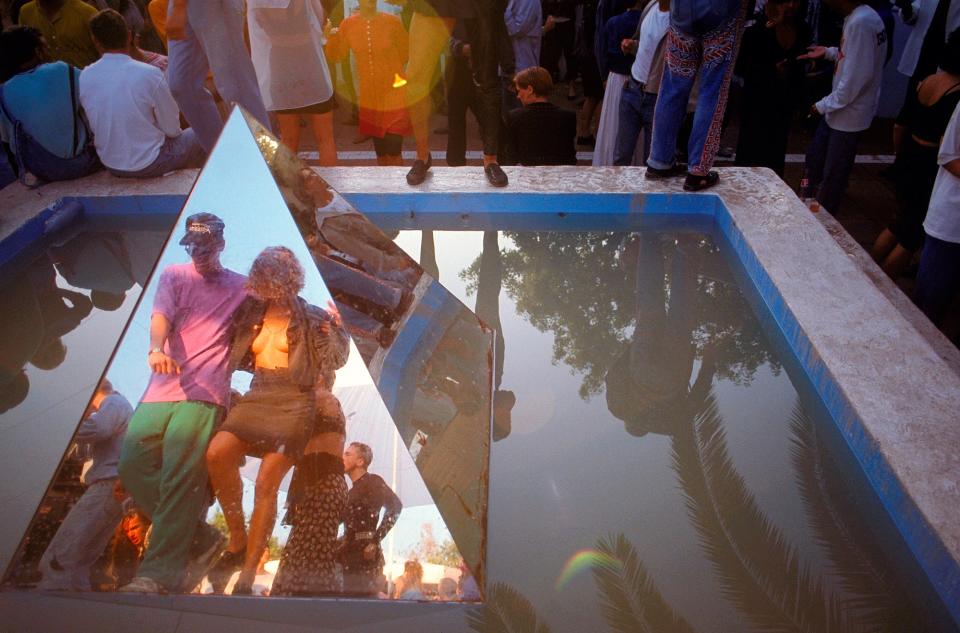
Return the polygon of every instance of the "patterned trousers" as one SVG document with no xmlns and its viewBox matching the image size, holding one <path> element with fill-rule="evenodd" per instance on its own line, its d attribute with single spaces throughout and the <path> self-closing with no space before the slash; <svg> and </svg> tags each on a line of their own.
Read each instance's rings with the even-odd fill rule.
<svg viewBox="0 0 960 633">
<path fill-rule="evenodd" d="M 647 163 L 653 168 L 668 169 L 674 164 L 677 140 L 691 90 L 699 76 L 699 92 L 688 149 L 688 172 L 695 175 L 706 175 L 712 167 L 720 144 L 721 129 L 743 21 L 740 15 L 727 20 L 705 35 L 693 35 L 682 32 L 672 25 L 668 34 L 668 47 L 665 67 L 655 111 L 650 154 Z"/>
<path fill-rule="evenodd" d="M 347 489 L 343 474 L 327 473 L 307 487 L 303 495 L 303 501 L 298 506 L 294 520 L 294 526 L 282 555 L 278 570 L 271 590 L 271 595 L 308 596 L 341 592 L 341 581 L 336 568 L 337 531 L 346 502 Z"/>
</svg>

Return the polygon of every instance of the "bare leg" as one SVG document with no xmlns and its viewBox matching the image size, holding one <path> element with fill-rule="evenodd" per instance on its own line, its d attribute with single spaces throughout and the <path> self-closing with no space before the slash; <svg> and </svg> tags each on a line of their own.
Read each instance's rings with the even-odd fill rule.
<svg viewBox="0 0 960 633">
<path fill-rule="evenodd" d="M 881 267 L 888 276 L 895 281 L 902 276 L 909 265 L 913 257 L 913 252 L 909 251 L 898 243 L 882 262 Z"/>
<path fill-rule="evenodd" d="M 244 566 L 236 584 L 249 584 L 254 580 L 258 564 L 275 524 L 277 509 L 277 494 L 282 479 L 294 464 L 288 457 L 277 453 L 270 453 L 263 456 L 255 487 L 255 501 L 250 523 L 250 529 Z"/>
<path fill-rule="evenodd" d="M 290 149 L 294 152 L 298 150 L 301 132 L 300 127 L 300 119 L 299 115 L 289 114 L 278 114 L 277 117 L 280 133 L 281 141 Z"/>
<path fill-rule="evenodd" d="M 870 251 L 872 257 L 878 264 L 882 263 L 898 244 L 896 236 L 888 229 L 884 229 L 876 239 Z"/>
<path fill-rule="evenodd" d="M 594 116 L 600 102 L 596 99 L 592 97 L 586 97 L 579 112 L 578 121 L 578 136 L 587 137 L 592 134 L 592 124 Z"/>
<path fill-rule="evenodd" d="M 242 506 L 242 484 L 239 470 L 241 457 L 246 453 L 247 445 L 230 432 L 220 431 L 211 440 L 206 455 L 208 471 L 212 486 L 222 509 L 230 532 L 230 539 L 226 550 L 232 552 L 241 551 L 247 547 L 247 537 Z"/>
<path fill-rule="evenodd" d="M 892 136 L 893 142 L 894 154 L 898 153 L 900 148 L 907 133 L 907 126 L 895 123 L 893 129 Z"/>
<path fill-rule="evenodd" d="M 334 136 L 333 115 L 333 111 L 320 114 L 311 115 L 310 120 L 318 146 L 319 160 L 320 165 L 326 167 L 337 165 L 337 156 Z"/>
<path fill-rule="evenodd" d="M 429 120 L 432 108 L 432 101 L 430 97 L 431 85 L 436 64 L 447 45 L 455 22 L 454 18 L 437 17 L 414 13 L 410 27 L 410 40 L 409 63 L 407 69 L 407 105 L 417 149 L 417 158 L 426 161 L 430 154 L 429 136 L 430 132 Z"/>
<path fill-rule="evenodd" d="M 402 155 L 382 155 L 377 157 L 377 164 L 381 166 L 402 166 Z"/>
</svg>

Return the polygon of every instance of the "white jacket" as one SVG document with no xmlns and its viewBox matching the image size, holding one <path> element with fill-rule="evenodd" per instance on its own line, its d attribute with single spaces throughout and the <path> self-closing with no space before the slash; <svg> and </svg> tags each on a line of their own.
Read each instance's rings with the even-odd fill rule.
<svg viewBox="0 0 960 633">
<path fill-rule="evenodd" d="M 846 132 L 858 132 L 869 128 L 877 111 L 882 83 L 882 76 L 887 47 L 887 38 L 883 22 L 879 15 L 868 5 L 862 3 L 845 18 L 840 48 L 833 47 L 827 48 L 826 59 L 836 62 L 831 93 L 815 104 L 817 110 L 826 117 L 827 124 L 833 129 Z"/>
<path fill-rule="evenodd" d="M 917 0 L 912 3 L 913 13 L 910 20 L 903 19 L 905 23 L 913 26 L 904 48 L 897 68 L 899 72 L 909 77 L 915 72 L 923 43 L 930 26 L 938 4 L 938 0 Z M 960 26 L 960 0 L 939 0 L 945 2 L 951 2 L 948 10 L 945 33 L 945 38 Z"/>
</svg>

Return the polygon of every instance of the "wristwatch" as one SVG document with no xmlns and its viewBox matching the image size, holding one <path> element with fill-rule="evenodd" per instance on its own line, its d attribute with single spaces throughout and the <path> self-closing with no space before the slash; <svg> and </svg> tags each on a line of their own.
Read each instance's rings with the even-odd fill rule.
<svg viewBox="0 0 960 633">
<path fill-rule="evenodd" d="M 149 350 L 148 355 L 150 355 L 154 353 L 163 353 L 163 351 L 161 347 L 156 347 Z"/>
</svg>

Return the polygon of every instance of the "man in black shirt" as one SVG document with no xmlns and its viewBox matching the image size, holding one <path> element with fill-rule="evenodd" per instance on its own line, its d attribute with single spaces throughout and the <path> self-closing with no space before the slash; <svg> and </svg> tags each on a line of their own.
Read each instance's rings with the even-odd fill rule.
<svg viewBox="0 0 960 633">
<path fill-rule="evenodd" d="M 514 79 L 518 97 L 524 107 L 511 111 L 506 118 L 508 155 L 510 161 L 525 166 L 576 164 L 575 138 L 576 134 L 576 116 L 574 112 L 562 109 L 548 101 L 553 88 L 553 82 L 549 72 L 541 67 L 531 67 L 518 72 Z"/>
<path fill-rule="evenodd" d="M 352 482 L 343 516 L 345 527 L 344 540 L 340 555 L 340 561 L 343 567 L 344 592 L 353 594 L 376 595 L 378 590 L 377 582 L 385 562 L 380 543 L 396 522 L 402 509 L 402 503 L 397 496 L 378 475 L 366 472 L 373 458 L 372 448 L 364 444 L 354 441 L 346 449 L 343 455 L 344 469 Z M 378 520 L 382 508 L 386 509 L 382 521 Z"/>
</svg>

